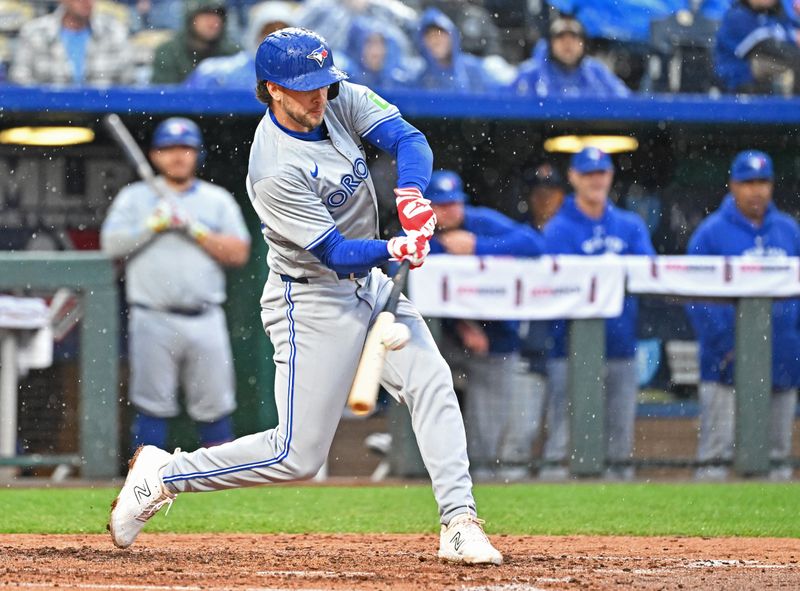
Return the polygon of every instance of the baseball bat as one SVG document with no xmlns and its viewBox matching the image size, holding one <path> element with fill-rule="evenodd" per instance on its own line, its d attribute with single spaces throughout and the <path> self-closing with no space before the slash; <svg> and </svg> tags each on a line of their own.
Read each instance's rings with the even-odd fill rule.
<svg viewBox="0 0 800 591">
<path fill-rule="evenodd" d="M 393 323 L 401 292 L 410 268 L 410 261 L 402 261 L 400 268 L 392 278 L 393 286 L 386 304 L 378 315 L 367 336 L 349 395 L 347 404 L 353 413 L 358 416 L 366 415 L 372 411 L 376 405 L 380 380 L 387 351 L 382 342 L 382 335 L 385 328 Z"/>
<path fill-rule="evenodd" d="M 158 182 L 155 174 L 143 152 L 124 124 L 119 116 L 115 114 L 109 114 L 103 119 L 104 124 L 116 142 L 120 147 L 128 161 L 133 165 L 136 170 L 138 175 L 161 199 L 170 200 L 170 196 L 167 190 Z"/>
</svg>

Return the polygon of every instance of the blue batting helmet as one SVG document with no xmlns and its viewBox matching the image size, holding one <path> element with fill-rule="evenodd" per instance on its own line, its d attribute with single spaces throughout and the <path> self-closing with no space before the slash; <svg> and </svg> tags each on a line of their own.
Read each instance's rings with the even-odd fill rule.
<svg viewBox="0 0 800 591">
<path fill-rule="evenodd" d="M 428 186 L 425 192 L 425 196 L 433 204 L 442 204 L 458 202 L 463 203 L 469 199 L 463 190 L 463 184 L 461 179 L 457 173 L 449 170 L 441 170 L 433 172 Z"/>
<path fill-rule="evenodd" d="M 330 86 L 328 99 L 336 98 L 339 88 L 338 83 L 348 78 L 347 74 L 335 66 L 331 48 L 323 37 L 307 29 L 291 27 L 276 31 L 265 38 L 258 48 L 255 61 L 256 77 L 258 81 L 270 81 L 292 90 L 305 91 Z"/>
<path fill-rule="evenodd" d="M 199 128 L 196 123 L 189 119 L 180 117 L 173 117 L 165 120 L 158 125 L 154 133 L 151 145 L 152 148 L 160 148 L 174 146 L 187 146 L 202 151 L 203 145 L 202 135 Z"/>
</svg>

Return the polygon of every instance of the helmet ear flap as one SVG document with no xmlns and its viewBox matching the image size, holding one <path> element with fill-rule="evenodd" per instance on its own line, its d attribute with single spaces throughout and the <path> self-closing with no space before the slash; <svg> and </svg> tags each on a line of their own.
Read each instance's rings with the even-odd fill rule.
<svg viewBox="0 0 800 591">
<path fill-rule="evenodd" d="M 335 82 L 329 86 L 328 90 L 328 94 L 327 96 L 328 100 L 334 99 L 338 96 L 340 87 L 340 82 Z"/>
</svg>

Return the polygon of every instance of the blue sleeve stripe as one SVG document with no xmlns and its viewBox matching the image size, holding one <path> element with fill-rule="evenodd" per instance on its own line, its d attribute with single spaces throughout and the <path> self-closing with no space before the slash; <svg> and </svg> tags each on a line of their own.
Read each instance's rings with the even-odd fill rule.
<svg viewBox="0 0 800 591">
<path fill-rule="evenodd" d="M 372 125 L 361 135 L 366 136 L 373 132 L 377 127 L 386 122 L 400 117 L 402 115 L 397 111 L 384 118 L 379 120 Z"/>
<path fill-rule="evenodd" d="M 335 224 L 329 228 L 322 234 L 306 246 L 303 248 L 306 250 L 310 250 L 317 246 L 320 243 L 325 240 L 325 238 L 329 236 L 332 231 L 336 229 Z"/>
</svg>

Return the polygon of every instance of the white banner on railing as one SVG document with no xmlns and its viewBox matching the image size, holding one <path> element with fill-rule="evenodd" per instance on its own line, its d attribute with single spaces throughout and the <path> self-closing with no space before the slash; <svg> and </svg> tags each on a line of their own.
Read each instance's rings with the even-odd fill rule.
<svg viewBox="0 0 800 591">
<path fill-rule="evenodd" d="M 800 259 L 792 257 L 731 257 L 709 256 L 664 256 L 656 257 L 628 256 L 623 258 L 627 269 L 627 288 L 630 293 L 664 294 L 687 296 L 724 297 L 787 297 L 800 296 Z"/>
<path fill-rule="evenodd" d="M 621 315 L 624 297 L 624 266 L 619 257 L 610 255 L 597 257 L 571 256 L 543 257 L 536 259 L 523 259 L 507 257 L 487 257 L 436 255 L 427 258 L 423 266 L 409 274 L 409 294 L 416 307 L 424 316 L 498 320 L 526 320 L 564 318 L 607 318 Z"/>
</svg>

